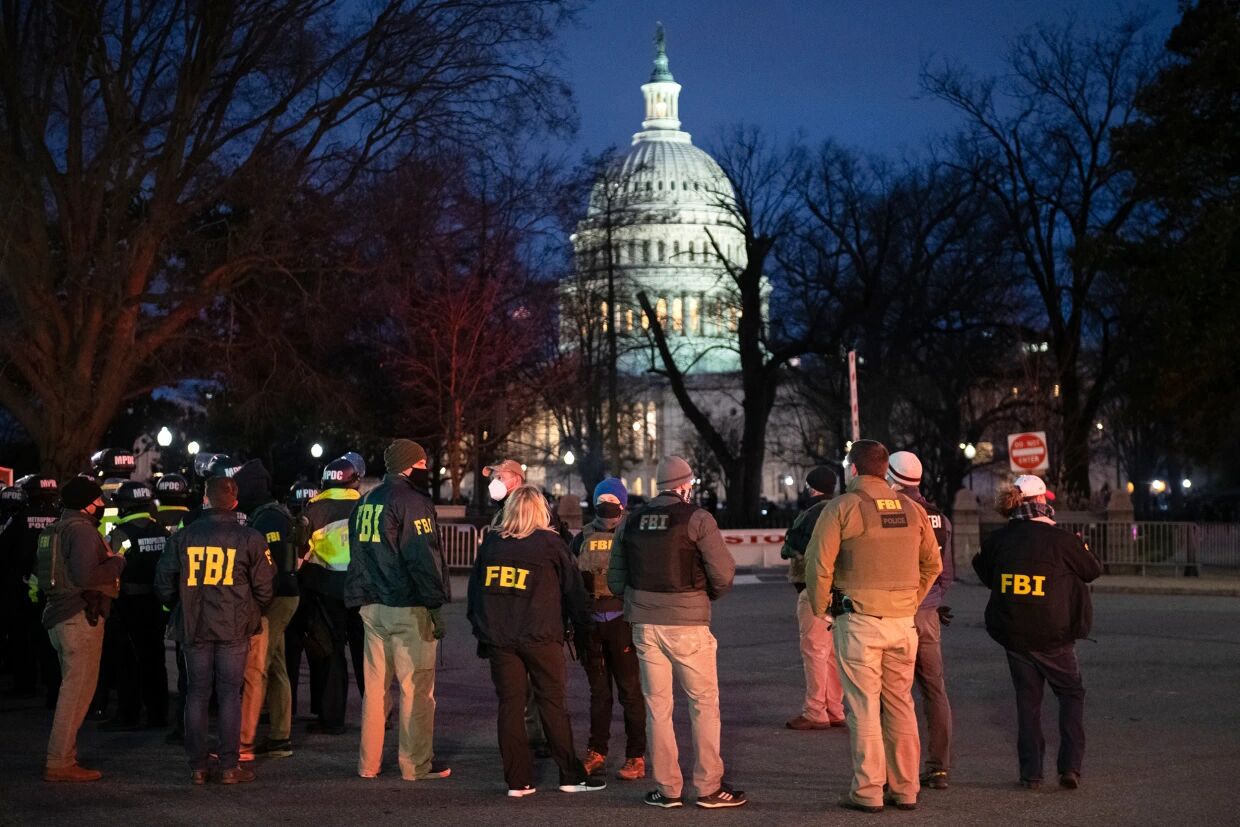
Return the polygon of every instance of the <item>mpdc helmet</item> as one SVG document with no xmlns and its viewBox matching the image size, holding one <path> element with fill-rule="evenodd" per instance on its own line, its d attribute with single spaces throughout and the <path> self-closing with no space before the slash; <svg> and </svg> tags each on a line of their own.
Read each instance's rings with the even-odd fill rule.
<svg viewBox="0 0 1240 827">
<path fill-rule="evenodd" d="M 182 475 L 173 473 L 163 475 L 156 480 L 154 486 L 155 497 L 161 502 L 180 503 L 187 501 L 190 494 L 189 483 Z"/>
<path fill-rule="evenodd" d="M 41 474 L 28 474 L 17 480 L 14 487 L 21 489 L 29 500 L 45 500 L 54 499 L 58 494 L 58 484 L 55 478 Z"/>
<path fill-rule="evenodd" d="M 127 479 L 134 471 L 136 467 L 136 458 L 132 451 L 115 448 L 101 449 L 90 457 L 90 467 L 92 476 L 97 480 L 102 480 L 108 478 L 120 478 Z"/>
<path fill-rule="evenodd" d="M 223 477 L 232 477 L 242 467 L 242 463 L 225 454 L 214 454 L 207 465 L 205 475 L 208 478 Z"/>
<path fill-rule="evenodd" d="M 315 482 L 303 478 L 296 481 L 289 490 L 285 503 L 291 511 L 297 512 L 320 493 L 320 488 Z"/>
<path fill-rule="evenodd" d="M 17 509 L 27 504 L 28 498 L 25 490 L 16 485 L 0 487 L 0 512 L 8 513 Z"/>
<path fill-rule="evenodd" d="M 359 485 L 360 477 L 356 465 L 349 459 L 343 457 L 330 461 L 324 468 L 322 474 L 322 487 L 327 488 L 355 488 Z"/>
<path fill-rule="evenodd" d="M 136 481 L 124 481 L 113 494 L 113 501 L 122 512 L 127 512 L 142 509 L 149 509 L 154 502 L 154 493 L 150 486 Z"/>
<path fill-rule="evenodd" d="M 353 464 L 357 471 L 359 479 L 366 477 L 367 466 L 364 459 L 358 452 L 350 451 L 344 454 L 341 458 L 347 460 Z"/>
</svg>

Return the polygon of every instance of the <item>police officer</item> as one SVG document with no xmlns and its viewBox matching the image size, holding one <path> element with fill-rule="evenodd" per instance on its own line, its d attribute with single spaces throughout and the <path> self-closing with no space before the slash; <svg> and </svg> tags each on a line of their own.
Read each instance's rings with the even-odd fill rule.
<svg viewBox="0 0 1240 827">
<path fill-rule="evenodd" d="M 622 518 L 627 502 L 627 490 L 620 479 L 603 479 L 595 488 L 593 494 L 595 517 L 571 540 L 570 551 L 577 560 L 587 592 L 591 597 L 591 627 L 587 638 L 577 640 L 577 649 L 590 685 L 590 736 L 585 764 L 587 773 L 592 775 L 604 769 L 610 737 L 614 684 L 622 707 L 626 740 L 626 761 L 616 776 L 627 781 L 645 778 L 645 706 L 641 691 L 639 663 L 633 643 L 631 626 L 624 618 L 623 599 L 613 594 L 607 584 L 614 530 Z"/>
<path fill-rule="evenodd" d="M 565 619 L 577 626 L 584 641 L 589 621 L 588 601 L 579 569 L 557 532 L 550 527 L 550 514 L 544 496 L 533 486 L 521 486 L 509 493 L 499 525 L 484 538 L 470 576 L 467 614 L 479 645 L 479 654 L 489 659 L 499 703 L 498 738 L 509 797 L 520 798 L 535 793 L 532 756 L 523 721 L 528 685 L 534 688 L 535 701 L 546 732 L 551 753 L 559 769 L 559 790 L 570 793 L 602 790 L 607 784 L 600 778 L 589 776 L 575 751 L 566 701 L 566 671 L 563 653 Z"/>
<path fill-rule="evenodd" d="M 922 465 L 917 455 L 907 451 L 898 451 L 890 455 L 887 479 L 893 489 L 906 495 L 925 510 L 939 546 L 943 566 L 941 572 L 919 607 L 914 619 L 918 642 L 914 681 L 922 697 L 927 726 L 927 762 L 920 780 L 923 787 L 947 790 L 949 783 L 952 737 L 952 714 L 946 689 L 941 644 L 941 627 L 951 625 L 951 610 L 941 602 L 954 579 L 954 564 L 952 548 L 952 525 L 947 515 L 922 495 L 919 488 L 923 473 Z"/>
<path fill-rule="evenodd" d="M 218 700 L 219 762 L 215 779 L 224 785 L 253 781 L 254 773 L 239 765 L 242 687 L 249 640 L 261 627 L 261 615 L 273 597 L 275 570 L 262 535 L 253 529 L 239 524 L 233 513 L 237 505 L 237 485 L 230 477 L 212 477 L 206 484 L 207 507 L 199 518 L 174 534 L 157 568 L 156 591 L 165 603 L 177 603 L 174 613 L 175 634 L 184 647 L 188 678 L 185 712 L 185 744 L 191 770 L 191 784 L 202 785 L 208 780 L 208 704 L 214 684 Z"/>
<path fill-rule="evenodd" d="M 805 551 L 817 521 L 826 504 L 835 493 L 838 479 L 829 466 L 817 466 L 806 475 L 806 487 L 810 495 L 806 507 L 787 532 L 780 556 L 789 560 L 789 580 L 797 591 L 796 613 L 806 689 L 801 713 L 785 722 L 787 728 L 801 731 L 820 730 L 844 726 L 843 694 L 829 622 L 813 614 L 805 584 Z"/>
<path fill-rule="evenodd" d="M 116 732 L 140 728 L 140 712 L 145 706 L 146 725 L 155 729 L 166 724 L 169 703 L 164 637 L 167 618 L 159 598 L 154 593 L 155 569 L 170 534 L 154 518 L 154 491 L 144 483 L 125 481 L 112 496 L 119 513 L 115 526 L 108 536 L 109 546 L 126 560 L 118 597 L 108 620 L 104 654 L 115 678 L 119 707 L 117 716 L 100 728 Z"/>
<path fill-rule="evenodd" d="M 290 514 L 295 518 L 299 517 L 307 503 L 322 492 L 317 482 L 302 478 L 296 481 L 290 488 L 284 500 L 285 505 Z"/>
<path fill-rule="evenodd" d="M 853 768 L 852 788 L 839 799 L 842 807 L 869 812 L 882 811 L 885 800 L 904 810 L 916 809 L 919 787 L 920 742 L 911 691 L 918 643 L 913 617 L 943 567 L 939 547 L 925 510 L 906 495 L 893 491 L 887 482 L 888 451 L 880 442 L 859 439 L 851 447 L 846 463 L 846 493 L 827 503 L 816 524 L 806 551 L 806 583 L 811 608 L 817 617 L 833 616 L 832 631 L 846 700 Z"/>
<path fill-rule="evenodd" d="M 264 537 L 276 569 L 275 595 L 263 614 L 261 631 L 251 638 L 247 660 L 242 704 L 241 761 L 248 761 L 259 755 L 286 757 L 293 755 L 290 738 L 291 718 L 291 692 L 284 653 L 284 633 L 299 603 L 296 573 L 296 552 L 293 521 L 286 508 L 272 497 L 272 477 L 259 459 L 252 459 L 232 475 L 238 487 L 238 510 L 247 513 L 247 523 Z M 261 712 L 265 703 L 269 705 L 270 731 L 265 741 L 257 744 L 255 738 Z"/>
<path fill-rule="evenodd" d="M 380 485 L 363 497 L 352 517 L 349 536 L 350 556 L 345 591 L 346 605 L 357 610 L 365 628 L 365 672 L 358 774 L 368 779 L 377 776 L 381 768 L 389 683 L 394 676 L 400 691 L 398 730 L 398 763 L 404 780 L 444 778 L 452 772 L 448 766 L 434 762 L 435 662 L 439 641 L 445 633 L 440 608 L 450 600 L 450 580 L 438 538 L 433 502 L 428 495 L 427 457 L 423 448 L 413 441 L 398 438 L 383 453 L 387 474 Z"/>
<path fill-rule="evenodd" d="M 47 694 L 48 708 L 54 707 L 59 684 L 59 672 L 56 655 L 41 622 L 43 607 L 36 589 L 32 592 L 30 581 L 35 570 L 37 542 L 41 532 L 56 521 L 60 511 L 59 493 L 56 480 L 48 475 L 34 474 L 23 476 L 7 492 L 10 503 L 19 503 L 0 529 L 0 609 L 3 613 L 3 631 L 6 636 L 6 660 L 15 674 L 12 694 L 18 697 L 35 696 L 40 671 Z"/>
<path fill-rule="evenodd" d="M 112 552 L 98 531 L 98 523 L 105 506 L 101 487 L 89 478 L 75 476 L 60 492 L 64 508 L 59 519 L 38 536 L 36 583 L 47 599 L 42 622 L 58 655 L 62 677 L 45 761 L 44 781 L 94 781 L 101 777 L 101 772 L 77 764 L 76 738 L 95 693 L 103 645 L 104 625 L 112 600 L 119 592 L 119 581 L 126 559 Z"/>
<path fill-rule="evenodd" d="M 132 451 L 116 448 L 98 450 L 90 457 L 90 466 L 91 476 L 102 486 L 106 506 L 100 525 L 100 531 L 105 537 L 111 531 L 119 512 L 113 500 L 113 495 L 122 483 L 130 478 L 136 467 L 136 458 Z"/>
<path fill-rule="evenodd" d="M 733 585 L 736 565 L 711 514 L 692 503 L 693 471 L 683 457 L 669 456 L 659 461 L 656 472 L 659 495 L 630 513 L 615 529 L 607 584 L 613 594 L 624 596 L 625 618 L 631 624 L 647 706 L 647 728 L 656 789 L 645 796 L 644 803 L 664 808 L 682 807 L 682 779 L 672 719 L 674 674 L 689 698 L 695 753 L 693 780 L 698 806 L 711 809 L 744 806 L 747 797 L 723 782 L 724 766 L 720 753 L 720 715 L 716 657 L 717 641 L 710 632 L 711 602 L 726 594 Z"/>
<path fill-rule="evenodd" d="M 298 606 L 285 630 L 285 656 L 290 692 L 290 707 L 294 712 L 297 707 L 297 699 L 309 604 L 299 599 Z M 300 516 L 309 501 L 320 494 L 321 490 L 318 483 L 302 478 L 293 483 L 285 497 L 284 503 L 294 522 L 295 537 Z M 312 711 L 317 714 L 319 698 L 318 689 L 312 685 Z M 294 549 L 295 557 L 295 573 L 300 564 L 299 547 Z"/>
<path fill-rule="evenodd" d="M 1019 476 L 1010 488 L 998 493 L 998 509 L 1010 522 L 987 537 L 973 563 L 974 570 L 991 593 L 985 612 L 985 625 L 992 638 L 1005 648 L 1017 700 L 1020 785 L 1031 790 L 1041 786 L 1045 745 L 1041 727 L 1041 704 L 1045 684 L 1049 684 L 1059 703 L 1059 746 L 1057 762 L 1060 786 L 1075 790 L 1080 784 L 1085 741 L 1084 724 L 1084 689 L 1075 650 L 1075 640 L 1087 637 L 1092 623 L 1092 604 L 1087 584 L 1102 574 L 1102 566 L 1077 536 L 1054 525 L 1054 510 L 1047 502 L 1047 486 L 1038 476 Z"/>
<path fill-rule="evenodd" d="M 179 474 L 172 473 L 160 476 L 154 483 L 154 489 L 157 502 L 156 521 L 170 532 L 176 531 L 189 510 L 190 486 L 185 477 Z"/>
<path fill-rule="evenodd" d="M 305 605 L 306 617 L 305 651 L 310 663 L 312 690 L 316 682 L 321 688 L 317 721 L 311 724 L 308 731 L 326 734 L 344 733 L 348 678 L 344 649 L 348 638 L 348 611 L 344 601 L 344 590 L 350 556 L 349 543 L 349 520 L 360 498 L 360 477 L 353 462 L 342 457 L 327 463 L 322 474 L 323 491 L 306 505 L 298 523 L 298 547 L 303 560 L 298 576 L 301 599 Z"/>
</svg>

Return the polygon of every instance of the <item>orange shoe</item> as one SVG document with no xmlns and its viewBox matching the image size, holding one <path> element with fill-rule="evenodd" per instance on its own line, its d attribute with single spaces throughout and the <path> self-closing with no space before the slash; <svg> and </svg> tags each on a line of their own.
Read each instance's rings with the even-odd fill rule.
<svg viewBox="0 0 1240 827">
<path fill-rule="evenodd" d="M 588 776 L 596 774 L 605 767 L 607 757 L 592 750 L 588 750 L 584 765 L 585 771 Z"/>
<path fill-rule="evenodd" d="M 638 780 L 644 778 L 646 774 L 646 767 L 644 757 L 637 757 L 627 759 L 624 765 L 617 773 L 617 777 L 624 780 Z"/>
<path fill-rule="evenodd" d="M 45 768 L 43 780 L 47 782 L 88 782 L 100 779 L 102 775 L 101 771 L 85 768 L 75 764 L 69 767 L 59 768 Z"/>
</svg>

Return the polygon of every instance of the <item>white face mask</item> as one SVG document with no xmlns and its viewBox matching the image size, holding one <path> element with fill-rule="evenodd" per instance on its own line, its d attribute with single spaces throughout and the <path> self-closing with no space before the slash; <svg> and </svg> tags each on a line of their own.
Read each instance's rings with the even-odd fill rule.
<svg viewBox="0 0 1240 827">
<path fill-rule="evenodd" d="M 488 492 L 492 500 L 497 502 L 501 500 L 507 495 L 508 491 L 506 485 L 497 477 L 491 480 L 488 486 Z"/>
</svg>

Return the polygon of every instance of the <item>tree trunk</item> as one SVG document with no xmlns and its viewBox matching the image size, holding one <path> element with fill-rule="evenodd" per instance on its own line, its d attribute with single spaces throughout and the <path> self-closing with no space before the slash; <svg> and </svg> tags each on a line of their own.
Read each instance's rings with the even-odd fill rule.
<svg viewBox="0 0 1240 827">
<path fill-rule="evenodd" d="M 1062 424 L 1062 439 L 1059 464 L 1063 469 L 1063 484 L 1068 494 L 1086 501 L 1090 495 L 1089 459 L 1090 411 L 1085 410 L 1076 364 L 1060 365 L 1060 381 Z"/>
</svg>

